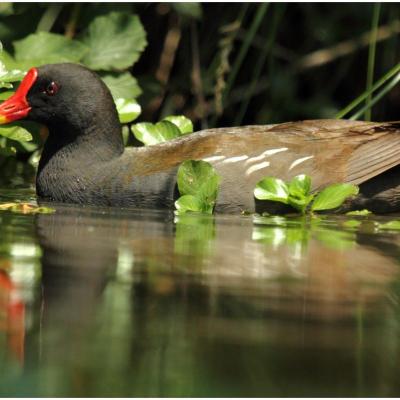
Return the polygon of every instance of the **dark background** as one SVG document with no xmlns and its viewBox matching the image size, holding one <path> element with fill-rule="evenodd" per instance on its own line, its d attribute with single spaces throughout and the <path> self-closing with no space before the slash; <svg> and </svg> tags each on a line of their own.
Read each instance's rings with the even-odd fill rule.
<svg viewBox="0 0 400 400">
<path fill-rule="evenodd" d="M 139 121 L 155 121 L 168 114 L 185 114 L 193 120 L 197 129 L 215 126 L 271 123 L 314 118 L 333 118 L 336 113 L 364 91 L 366 86 L 369 44 L 368 40 L 375 3 L 275 3 L 267 5 L 260 3 L 216 3 L 186 4 L 161 3 L 61 4 L 62 8 L 51 32 L 63 33 L 74 7 L 78 7 L 77 35 L 96 16 L 115 10 L 138 14 L 147 33 L 148 45 L 140 59 L 130 70 L 137 77 L 144 92 L 139 99 L 143 111 Z M 377 43 L 375 61 L 374 82 L 399 62 L 399 3 L 381 4 L 379 28 L 387 37 Z M 40 18 L 48 4 L 20 4 L 15 5 L 13 14 L 0 16 L 0 38 L 6 48 L 10 48 L 12 41 L 21 38 L 34 31 Z M 397 120 L 400 90 L 397 86 L 373 108 L 372 120 Z M 267 8 L 254 35 L 250 32 L 254 22 L 262 13 L 262 6 Z M 237 63 L 238 56 L 246 40 L 250 45 L 241 63 Z M 219 94 L 225 95 L 225 101 L 217 108 Z M 222 72 L 222 54 L 225 50 L 226 69 Z M 234 80 L 231 75 L 236 62 L 238 70 Z M 230 33 L 223 32 L 236 21 L 236 25 Z M 325 50 L 323 59 L 314 52 Z M 232 79 L 223 92 L 220 86 Z M 346 54 L 342 55 L 337 52 L 344 49 Z M 229 40 L 233 47 L 228 52 Z"/>
</svg>

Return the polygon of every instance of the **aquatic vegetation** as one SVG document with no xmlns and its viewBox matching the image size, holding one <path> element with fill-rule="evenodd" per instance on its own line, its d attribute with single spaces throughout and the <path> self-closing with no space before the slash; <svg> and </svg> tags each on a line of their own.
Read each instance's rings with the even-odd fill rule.
<svg viewBox="0 0 400 400">
<path fill-rule="evenodd" d="M 217 197 L 220 178 L 213 168 L 208 162 L 202 161 L 196 161 L 191 160 L 183 162 L 178 170 L 177 177 L 177 181 L 179 192 L 182 196 L 174 203 L 178 213 L 184 213 L 189 211 L 200 212 L 211 214 L 213 211 Z"/>
<path fill-rule="evenodd" d="M 312 212 L 317 211 L 333 209 L 338 207 L 349 197 L 358 194 L 358 187 L 350 184 L 343 183 L 339 183 L 328 186 L 319 192 L 311 193 L 311 178 L 303 174 L 293 178 L 290 182 L 286 183 L 281 179 L 273 177 L 266 177 L 258 182 L 254 191 L 254 196 L 260 200 L 265 200 L 274 201 L 289 205 L 300 212 L 301 214 L 305 214 L 308 210 Z"/>
<path fill-rule="evenodd" d="M 161 121 L 154 124 L 148 122 L 138 123 L 131 126 L 131 131 L 137 139 L 146 145 L 153 145 L 177 138 L 183 135 L 188 134 L 193 132 L 193 125 L 191 120 L 181 115 L 172 115 L 166 117 Z"/>
<path fill-rule="evenodd" d="M 38 206 L 33 204 L 22 202 L 11 202 L 9 203 L 4 203 L 0 204 L 0 211 L 9 211 L 13 213 L 28 214 L 38 214 L 36 213 L 45 214 L 50 214 L 55 212 L 55 209 L 48 207 Z"/>
</svg>

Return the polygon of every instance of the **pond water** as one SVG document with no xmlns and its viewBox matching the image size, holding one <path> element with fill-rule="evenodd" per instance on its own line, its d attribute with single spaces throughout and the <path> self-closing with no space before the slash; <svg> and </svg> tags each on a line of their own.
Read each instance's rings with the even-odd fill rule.
<svg viewBox="0 0 400 400">
<path fill-rule="evenodd" d="M 57 205 L 55 214 L 27 215 L 5 211 L 0 212 L 0 396 L 302 396 L 386 396 L 398 396 L 400 392 L 398 373 L 400 362 L 400 313 L 399 234 L 382 225 L 399 217 L 354 217 L 322 216 L 313 219 L 245 216 L 175 216 L 170 212 L 90 208 Z M 0 201 L 34 201 L 33 189 L 20 184 L 17 189 L 4 187 L 0 191 Z"/>
</svg>

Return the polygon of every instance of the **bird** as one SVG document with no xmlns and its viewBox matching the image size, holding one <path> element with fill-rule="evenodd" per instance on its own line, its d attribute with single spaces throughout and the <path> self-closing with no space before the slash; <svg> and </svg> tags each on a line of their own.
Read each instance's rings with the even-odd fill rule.
<svg viewBox="0 0 400 400">
<path fill-rule="evenodd" d="M 347 202 L 343 210 L 367 209 L 379 213 L 400 211 L 400 122 L 371 122 L 329 119 L 300 121 L 266 125 L 255 125 L 207 129 L 192 133 L 164 143 L 143 147 L 124 147 L 118 114 L 110 91 L 98 75 L 82 65 L 71 63 L 58 63 L 34 67 L 29 70 L 14 94 L 0 105 L 0 124 L 21 120 L 35 121 L 46 126 L 49 132 L 42 151 L 36 178 L 36 192 L 39 200 L 43 201 L 102 206 L 173 209 L 175 200 L 179 197 L 176 175 L 179 167 L 185 160 L 204 160 L 212 165 L 220 177 L 220 185 L 214 211 L 224 213 L 267 211 L 272 202 L 255 200 L 253 191 L 257 182 L 268 175 L 288 181 L 301 173 L 312 177 L 312 191 L 320 190 L 327 185 L 341 182 L 359 185 L 359 194 Z"/>
</svg>

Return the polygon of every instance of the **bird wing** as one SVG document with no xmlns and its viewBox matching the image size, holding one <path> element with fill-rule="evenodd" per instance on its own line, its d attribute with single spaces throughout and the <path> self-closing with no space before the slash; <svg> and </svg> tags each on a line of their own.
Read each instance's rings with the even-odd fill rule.
<svg viewBox="0 0 400 400">
<path fill-rule="evenodd" d="M 157 145 L 131 150 L 129 175 L 146 175 L 171 169 L 188 159 L 203 159 L 211 163 L 227 183 L 244 185 L 240 180 L 245 180 L 250 187 L 265 176 L 274 176 L 286 180 L 303 173 L 312 177 L 314 190 L 332 183 L 343 182 L 359 184 L 395 166 L 400 164 L 400 122 L 382 123 L 375 123 L 359 121 L 333 120 L 312 120 L 272 125 L 210 129 Z"/>
</svg>

